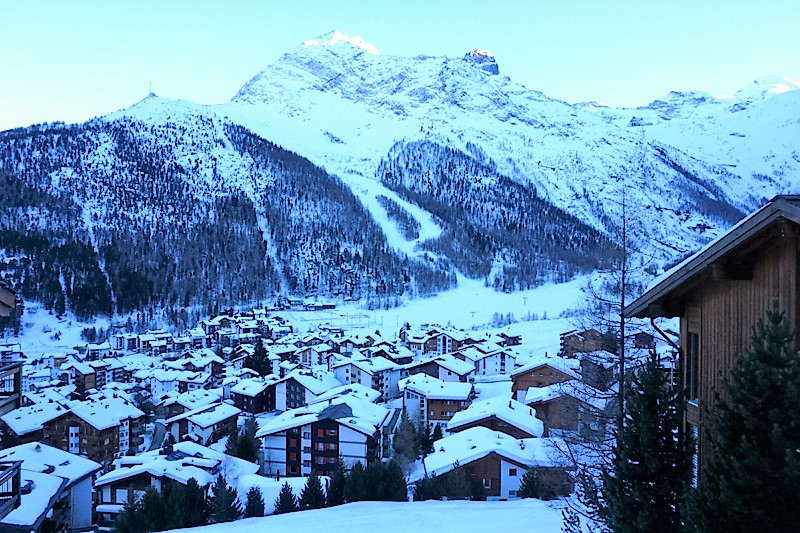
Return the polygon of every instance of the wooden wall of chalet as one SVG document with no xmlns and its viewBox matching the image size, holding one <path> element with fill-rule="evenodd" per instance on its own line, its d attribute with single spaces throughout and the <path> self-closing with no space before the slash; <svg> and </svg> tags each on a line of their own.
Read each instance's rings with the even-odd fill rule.
<svg viewBox="0 0 800 533">
<path fill-rule="evenodd" d="M 690 405 L 687 416 L 689 422 L 695 424 L 699 423 L 703 405 L 710 405 L 714 391 L 719 385 L 721 376 L 728 375 L 736 355 L 749 347 L 753 325 L 777 304 L 778 309 L 786 312 L 792 325 L 798 330 L 798 308 L 800 304 L 798 278 L 798 238 L 790 237 L 777 240 L 762 256 L 754 266 L 751 280 L 716 279 L 700 285 L 695 295 L 686 302 L 684 315 L 681 319 L 681 339 L 687 339 L 689 332 L 699 334 L 699 409 Z M 686 384 L 686 367 L 681 370 Z M 701 445 L 701 462 L 706 455 Z"/>
</svg>

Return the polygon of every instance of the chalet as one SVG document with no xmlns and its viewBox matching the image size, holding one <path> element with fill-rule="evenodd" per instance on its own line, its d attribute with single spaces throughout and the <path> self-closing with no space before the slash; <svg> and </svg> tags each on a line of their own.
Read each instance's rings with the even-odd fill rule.
<svg viewBox="0 0 800 533">
<path fill-rule="evenodd" d="M 603 334 L 593 328 L 581 331 L 573 330 L 560 334 L 560 348 L 559 355 L 563 357 L 574 357 L 575 353 L 582 352 L 590 352 L 602 349 L 604 348 Z"/>
<path fill-rule="evenodd" d="M 10 432 L 23 443 L 45 441 L 44 428 L 52 421 L 66 414 L 69 410 L 67 403 L 50 400 L 46 402 L 18 408 L 3 414 L 0 418 L 4 430 Z M 50 438 L 48 431 L 47 440 Z"/>
<path fill-rule="evenodd" d="M 474 396 L 473 387 L 470 383 L 459 383 L 443 382 L 424 374 L 420 374 L 401 380 L 399 387 L 403 392 L 403 406 L 411 419 L 419 425 L 425 425 L 430 423 L 443 425 L 448 421 L 458 412 L 467 408 Z"/>
<path fill-rule="evenodd" d="M 231 397 L 235 406 L 244 412 L 251 414 L 256 414 L 276 410 L 276 387 L 277 379 L 273 376 L 263 378 L 259 377 L 241 380 L 231 388 Z"/>
<path fill-rule="evenodd" d="M 86 358 L 89 360 L 93 360 L 100 359 L 110 354 L 111 348 L 110 342 L 106 342 L 93 344 L 94 343 L 90 343 L 86 345 Z"/>
<path fill-rule="evenodd" d="M 414 483 L 426 476 L 437 477 L 448 473 L 458 465 L 464 469 L 468 479 L 483 484 L 489 500 L 502 500 L 516 498 L 525 472 L 530 469 L 535 469 L 558 496 L 566 496 L 571 493 L 573 485 L 569 473 L 572 465 L 562 451 L 564 444 L 557 439 L 533 438 L 520 440 L 509 435 L 482 427 L 473 427 L 464 431 L 442 438 L 433 444 L 434 452 L 423 459 L 424 467 L 411 472 L 410 481 Z"/>
<path fill-rule="evenodd" d="M 295 355 L 300 361 L 303 364 L 307 366 L 318 366 L 327 364 L 328 358 L 334 352 L 332 347 L 326 343 L 317 343 L 304 346 L 297 351 Z"/>
<path fill-rule="evenodd" d="M 336 467 L 339 456 L 348 467 L 358 462 L 366 465 L 381 458 L 384 447 L 382 442 L 389 432 L 383 430 L 389 427 L 394 419 L 393 412 L 385 407 L 348 395 L 285 412 L 262 425 L 256 435 L 263 440 L 263 466 L 268 475 L 284 474 L 290 476 L 309 475 L 312 471 L 322 475 L 331 475 Z"/>
<path fill-rule="evenodd" d="M 479 375 L 484 376 L 488 375 L 507 374 L 514 370 L 516 363 L 517 354 L 511 349 L 502 347 L 493 343 L 486 343 L 469 345 L 453 353 L 454 357 L 474 365 L 475 375 Z"/>
<path fill-rule="evenodd" d="M 533 387 L 518 393 L 519 401 L 535 410 L 537 418 L 544 422 L 544 436 L 557 436 L 570 439 L 576 436 L 586 439 L 599 439 L 606 436 L 607 424 L 613 419 L 615 404 L 613 394 L 600 391 L 575 380 L 542 387 Z"/>
<path fill-rule="evenodd" d="M 136 351 L 138 348 L 138 335 L 131 333 L 124 333 L 122 334 L 117 334 L 112 337 L 112 348 L 116 351 Z"/>
<path fill-rule="evenodd" d="M 518 401 L 499 396 L 485 400 L 473 402 L 468 408 L 453 415 L 447 426 L 447 430 L 451 433 L 463 431 L 473 427 L 484 427 L 493 431 L 497 431 L 518 439 L 541 437 L 544 431 L 544 425 L 537 417 L 533 409 Z"/>
<path fill-rule="evenodd" d="M 574 355 L 580 363 L 582 381 L 588 385 L 602 391 L 607 391 L 612 385 L 616 384 L 618 377 L 618 357 L 613 353 L 603 350 L 597 350 L 589 353 L 577 352 Z M 632 369 L 636 362 L 629 353 L 629 369 Z"/>
<path fill-rule="evenodd" d="M 316 397 L 333 388 L 343 384 L 331 374 L 326 372 L 312 373 L 308 371 L 294 370 L 278 381 L 276 385 L 276 408 L 283 411 L 300 407 L 313 401 Z"/>
<path fill-rule="evenodd" d="M 178 372 L 177 379 L 177 389 L 179 393 L 182 393 L 196 390 L 212 388 L 214 384 L 213 376 L 211 374 L 203 372 L 195 372 L 187 370 L 185 371 Z"/>
<path fill-rule="evenodd" d="M 222 395 L 219 389 L 199 389 L 182 393 L 171 392 L 160 398 L 158 402 L 157 408 L 164 418 L 169 418 L 219 402 L 222 400 Z"/>
<path fill-rule="evenodd" d="M 467 362 L 452 355 L 448 354 L 446 355 L 423 358 L 409 364 L 403 365 L 402 369 L 404 377 L 416 375 L 422 373 L 445 382 L 467 382 L 470 376 L 474 374 L 474 364 Z"/>
<path fill-rule="evenodd" d="M 580 379 L 580 365 L 577 360 L 551 357 L 538 359 L 514 370 L 510 373 L 512 382 L 512 395 L 516 395 L 520 391 L 524 391 L 531 387 L 543 387 L 575 379 Z"/>
<path fill-rule="evenodd" d="M 0 451 L 0 463 L 21 462 L 19 479 L 21 496 L 18 508 L 12 511 L 0 520 L 0 531 L 12 533 L 27 533 L 31 531 L 90 531 L 93 525 L 92 508 L 92 476 L 102 468 L 100 464 L 41 443 L 27 443 Z"/>
<path fill-rule="evenodd" d="M 237 418 L 241 410 L 225 402 L 203 406 L 168 419 L 165 422 L 167 430 L 178 441 L 190 440 L 204 445 L 216 442 L 219 438 L 233 433 L 237 427 Z"/>
<path fill-rule="evenodd" d="M 0 280 L 0 317 L 9 317 L 11 313 L 11 310 L 15 309 L 20 303 L 16 296 L 16 292 L 4 281 Z"/>
<path fill-rule="evenodd" d="M 73 406 L 70 411 L 45 423 L 43 433 L 43 441 L 53 446 L 77 455 L 81 455 L 102 464 L 109 464 L 117 454 L 124 454 L 130 449 L 136 450 L 141 443 L 144 432 L 145 414 L 129 402 L 119 397 L 110 397 L 101 400 L 81 402 Z"/>
<path fill-rule="evenodd" d="M 382 357 L 376 357 L 371 359 L 353 359 L 347 358 L 333 367 L 334 376 L 342 383 L 351 384 L 357 383 L 374 389 L 379 392 L 383 400 L 399 397 L 398 384 L 401 372 L 399 365 Z"/>
<path fill-rule="evenodd" d="M 155 450 L 133 457 L 123 457 L 115 461 L 115 469 L 97 478 L 95 485 L 97 500 L 96 508 L 99 530 L 104 531 L 111 530 L 115 519 L 128 501 L 129 496 L 141 496 L 148 487 L 153 487 L 160 491 L 165 483 L 173 482 L 186 485 L 191 477 L 195 479 L 199 486 L 206 489 L 213 484 L 218 474 L 222 473 L 229 485 L 236 488 L 240 477 L 255 474 L 259 466 L 191 442 L 181 442 L 174 445 L 169 453 L 164 453 L 160 450 Z"/>
<path fill-rule="evenodd" d="M 749 347 L 752 328 L 767 310 L 777 309 L 786 313 L 794 330 L 800 329 L 800 196 L 777 196 L 716 240 L 663 275 L 624 310 L 625 316 L 643 318 L 678 317 L 680 321 L 679 375 L 689 401 L 686 418 L 686 430 L 694 433 L 698 443 L 698 462 L 700 467 L 709 452 L 704 445 L 701 414 L 704 408 L 711 408 L 714 394 L 719 388 L 721 380 L 730 371 L 736 355 Z"/>
</svg>

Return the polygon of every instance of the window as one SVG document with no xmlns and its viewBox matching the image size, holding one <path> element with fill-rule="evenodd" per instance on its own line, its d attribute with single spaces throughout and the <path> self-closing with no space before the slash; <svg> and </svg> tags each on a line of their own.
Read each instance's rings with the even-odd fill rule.
<svg viewBox="0 0 800 533">
<path fill-rule="evenodd" d="M 316 449 L 319 451 L 323 451 L 325 448 L 325 444 L 323 443 L 317 443 Z"/>
<path fill-rule="evenodd" d="M 317 436 L 319 437 L 323 437 L 324 435 L 324 430 L 322 428 L 318 428 L 320 429 L 317 429 Z"/>
<path fill-rule="evenodd" d="M 325 464 L 326 460 L 325 462 L 326 458 L 324 457 L 317 457 L 315 461 L 317 465 L 318 464 Z"/>
<path fill-rule="evenodd" d="M 509 471 L 509 476 L 517 476 L 517 469 L 515 468 L 510 468 Z"/>
<path fill-rule="evenodd" d="M 491 489 L 491 479 L 484 479 L 482 480 L 484 488 L 489 489 Z"/>
<path fill-rule="evenodd" d="M 331 436 L 336 436 L 337 434 L 337 429 L 331 429 L 329 430 L 328 431 L 328 435 Z"/>
<path fill-rule="evenodd" d="M 295 439 L 290 439 L 289 444 L 290 447 L 296 447 L 297 445 L 297 440 Z"/>
<path fill-rule="evenodd" d="M 515 490 L 510 490 L 509 493 L 509 497 L 516 497 L 517 495 L 517 491 Z"/>
<path fill-rule="evenodd" d="M 289 459 L 290 461 L 294 461 L 297 460 L 297 455 L 295 452 L 291 452 L 289 455 Z"/>
<path fill-rule="evenodd" d="M 308 440 L 312 439 L 311 438 L 311 433 L 309 432 L 303 432 L 303 434 L 302 438 Z"/>
</svg>

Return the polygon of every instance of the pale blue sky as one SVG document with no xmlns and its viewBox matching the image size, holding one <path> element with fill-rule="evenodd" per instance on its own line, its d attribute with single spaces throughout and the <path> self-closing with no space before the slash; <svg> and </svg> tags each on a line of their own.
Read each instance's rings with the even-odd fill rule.
<svg viewBox="0 0 800 533">
<path fill-rule="evenodd" d="M 640 106 L 673 90 L 705 89 L 715 94 L 730 93 L 763 75 L 774 74 L 800 79 L 800 4 L 797 0 L 627 1 L 618 0 L 486 1 L 308 1 L 114 0 L 88 1 L 0 0 L 0 130 L 45 121 L 80 121 L 128 106 L 146 96 L 150 81 L 157 95 L 206 103 L 226 102 L 249 78 L 303 41 L 337 28 L 349 35 L 360 35 L 386 55 L 461 55 L 474 48 L 487 48 L 495 54 L 502 73 L 530 88 L 570 102 L 596 100 L 615 106 Z"/>
</svg>

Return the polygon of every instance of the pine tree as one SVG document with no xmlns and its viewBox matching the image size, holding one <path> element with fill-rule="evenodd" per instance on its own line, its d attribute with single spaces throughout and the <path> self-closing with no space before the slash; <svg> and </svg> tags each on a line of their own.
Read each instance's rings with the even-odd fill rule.
<svg viewBox="0 0 800 533">
<path fill-rule="evenodd" d="M 358 462 L 352 466 L 348 474 L 345 495 L 345 500 L 348 502 L 366 501 L 366 474 L 364 466 L 361 462 Z"/>
<path fill-rule="evenodd" d="M 326 503 L 325 496 L 320 479 L 314 472 L 307 478 L 306 484 L 301 493 L 298 503 L 300 510 L 317 509 L 325 507 Z"/>
<path fill-rule="evenodd" d="M 140 507 L 140 512 L 146 531 L 161 531 L 165 529 L 166 524 L 164 499 L 161 494 L 156 488 L 149 486 L 142 497 Z"/>
<path fill-rule="evenodd" d="M 433 429 L 432 425 L 429 421 L 424 427 L 421 427 L 417 433 L 418 453 L 424 457 L 433 452 L 433 444 L 434 440 L 432 436 Z"/>
<path fill-rule="evenodd" d="M 753 328 L 750 349 L 738 356 L 728 377 L 723 380 L 721 390 L 716 392 L 713 406 L 704 416 L 709 458 L 702 471 L 699 486 L 690 499 L 688 518 L 690 530 L 708 532 L 783 531 L 797 531 L 800 506 L 800 384 L 800 361 L 795 348 L 796 339 L 785 313 L 770 310 Z"/>
<path fill-rule="evenodd" d="M 281 514 L 293 512 L 298 510 L 298 503 L 290 485 L 286 481 L 283 485 L 275 502 L 275 514 Z"/>
<path fill-rule="evenodd" d="M 384 477 L 383 493 L 381 499 L 385 501 L 408 501 L 408 491 L 406 479 L 400 465 L 393 460 L 388 463 Z"/>
<path fill-rule="evenodd" d="M 123 508 L 122 512 L 118 514 L 114 521 L 113 528 L 113 533 L 143 533 L 148 530 L 145 522 L 140 503 L 131 493 L 129 498 Z"/>
<path fill-rule="evenodd" d="M 258 427 L 254 416 L 251 416 L 246 419 L 241 431 L 236 442 L 236 451 L 235 456 L 247 461 L 257 463 L 258 461 L 258 454 L 260 447 L 260 443 L 256 436 Z"/>
<path fill-rule="evenodd" d="M 340 458 L 338 459 L 336 467 L 328 485 L 327 492 L 327 505 L 331 507 L 343 504 L 345 501 L 345 493 L 347 489 L 347 476 L 345 470 L 344 464 Z"/>
<path fill-rule="evenodd" d="M 265 513 L 265 503 L 260 490 L 256 485 L 250 488 L 247 494 L 247 498 L 244 513 L 244 518 L 259 517 L 263 517 Z"/>
<path fill-rule="evenodd" d="M 403 409 L 401 415 L 400 422 L 393 438 L 392 444 L 396 460 L 405 468 L 416 460 L 418 455 L 418 444 L 416 435 L 416 431 L 413 424 L 409 418 L 405 409 Z"/>
<path fill-rule="evenodd" d="M 260 336 L 256 342 L 254 353 L 246 357 L 243 364 L 244 367 L 249 368 L 253 370 L 263 377 L 272 373 L 271 363 L 269 359 L 269 355 L 264 345 L 262 338 Z"/>
<path fill-rule="evenodd" d="M 522 478 L 519 490 L 516 495 L 521 498 L 532 498 L 544 500 L 551 500 L 555 498 L 555 495 L 548 485 L 544 481 L 536 469 L 528 469 Z"/>
<path fill-rule="evenodd" d="M 432 452 L 432 447 L 435 442 L 443 438 L 443 436 L 442 429 L 440 424 L 434 424 L 433 429 L 431 437 L 431 450 Z"/>
<path fill-rule="evenodd" d="M 678 428 L 681 423 L 683 410 L 683 397 L 667 380 L 666 375 L 653 354 L 626 384 L 627 412 L 622 425 L 616 432 L 616 442 L 612 449 L 612 469 L 603 468 L 603 501 L 600 512 L 609 527 L 616 532 L 671 532 L 680 529 L 681 509 L 691 480 L 692 468 L 692 447 L 678 437 Z"/>
<path fill-rule="evenodd" d="M 187 483 L 184 490 L 186 506 L 183 512 L 183 528 L 195 527 L 205 525 L 208 521 L 208 503 L 205 492 L 199 485 L 195 478 L 190 478 Z"/>
<path fill-rule="evenodd" d="M 364 499 L 368 501 L 380 501 L 385 498 L 383 492 L 385 488 L 386 478 L 386 470 L 383 464 L 379 461 L 375 461 L 368 464 L 366 468 L 364 477 L 365 483 L 364 491 L 365 495 Z"/>
<path fill-rule="evenodd" d="M 211 523 L 217 523 L 233 521 L 241 517 L 242 513 L 241 504 L 238 502 L 236 490 L 230 486 L 220 472 L 212 489 L 210 499 L 209 518 Z"/>
</svg>

